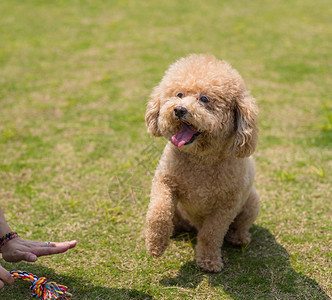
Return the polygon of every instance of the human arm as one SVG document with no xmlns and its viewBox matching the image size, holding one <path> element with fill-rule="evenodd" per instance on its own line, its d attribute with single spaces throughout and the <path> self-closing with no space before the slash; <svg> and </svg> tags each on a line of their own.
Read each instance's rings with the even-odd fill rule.
<svg viewBox="0 0 332 300">
<path fill-rule="evenodd" d="M 31 241 L 23 239 L 19 237 L 15 237 L 4 244 L 0 249 L 0 251 L 4 260 L 10 262 L 17 262 L 23 260 L 30 262 L 35 262 L 39 256 L 50 255 L 62 253 L 66 251 L 71 248 L 75 247 L 77 243 L 75 240 L 73 241 L 59 243 L 53 242 L 49 243 L 37 241 Z M 4 236 L 12 231 L 5 219 L 3 212 L 0 207 L 0 237 Z M 11 284 L 14 282 L 8 271 L 1 266 L 0 267 L 0 289 L 4 286 L 4 282 Z"/>
</svg>

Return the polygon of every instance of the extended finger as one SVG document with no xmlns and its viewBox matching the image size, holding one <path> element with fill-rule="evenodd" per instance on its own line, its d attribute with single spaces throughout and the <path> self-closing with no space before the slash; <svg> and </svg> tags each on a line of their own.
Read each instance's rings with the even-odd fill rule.
<svg viewBox="0 0 332 300">
<path fill-rule="evenodd" d="M 33 252 L 36 256 L 42 256 L 56 254 L 62 253 L 68 250 L 71 247 L 68 245 L 64 245 L 66 246 L 61 246 L 53 247 L 55 246 L 47 247 L 42 247 L 34 249 Z"/>
<path fill-rule="evenodd" d="M 59 242 L 51 242 L 49 245 L 49 247 L 61 247 L 68 246 L 69 244 L 69 248 L 72 248 L 76 246 L 77 242 L 76 240 L 71 240 L 73 241 Z"/>
</svg>

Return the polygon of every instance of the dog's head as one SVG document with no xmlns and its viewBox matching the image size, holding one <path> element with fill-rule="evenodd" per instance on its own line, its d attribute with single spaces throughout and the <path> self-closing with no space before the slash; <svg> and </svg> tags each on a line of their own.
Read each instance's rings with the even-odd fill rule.
<svg viewBox="0 0 332 300">
<path fill-rule="evenodd" d="M 228 151 L 239 157 L 245 157 L 251 155 L 255 149 L 257 141 L 257 116 L 258 110 L 254 98 L 249 94 L 241 77 L 227 62 L 218 60 L 214 56 L 193 54 L 179 60 L 170 66 L 162 80 L 154 90 L 148 103 L 145 120 L 149 131 L 153 136 L 163 136 L 171 142 L 182 151 L 200 154 L 218 151 Z"/>
</svg>

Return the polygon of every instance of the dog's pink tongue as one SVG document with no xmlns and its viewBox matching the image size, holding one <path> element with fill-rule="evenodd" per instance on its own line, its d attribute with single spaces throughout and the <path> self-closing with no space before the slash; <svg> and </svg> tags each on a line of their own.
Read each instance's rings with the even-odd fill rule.
<svg viewBox="0 0 332 300">
<path fill-rule="evenodd" d="M 172 135 L 172 140 L 173 144 L 179 148 L 185 144 L 186 143 L 190 141 L 192 137 L 196 132 L 197 131 L 194 126 L 183 123 L 182 128 L 180 131 L 173 136 Z"/>
</svg>

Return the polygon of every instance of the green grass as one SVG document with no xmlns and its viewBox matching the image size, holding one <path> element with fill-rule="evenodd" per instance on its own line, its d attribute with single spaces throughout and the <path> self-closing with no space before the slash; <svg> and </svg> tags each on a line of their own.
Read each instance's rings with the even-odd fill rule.
<svg viewBox="0 0 332 300">
<path fill-rule="evenodd" d="M 328 0 L 308 1 L 285 0 L 273 1 L 197 1 L 106 1 L 98 0 L 74 1 L 7 0 L 0 3 L 0 200 L 8 222 L 23 238 L 59 241 L 77 238 L 79 242 L 77 247 L 64 255 L 40 258 L 35 264 L 0 262 L 8 269 L 23 269 L 69 286 L 74 299 L 326 299 L 332 296 L 331 229 L 331 172 L 332 150 L 331 54 L 332 32 L 331 25 L 332 5 Z M 173 240 L 162 259 L 153 259 L 147 255 L 141 235 L 148 203 L 151 180 L 165 141 L 150 138 L 146 132 L 144 121 L 145 106 L 152 87 L 157 84 L 169 64 L 185 54 L 210 53 L 231 63 L 242 75 L 260 107 L 260 141 L 255 155 L 257 166 L 256 185 L 262 200 L 261 211 L 252 232 L 254 241 L 246 248 L 234 248 L 226 244 L 222 249 L 225 265 L 221 274 L 208 274 L 201 271 L 193 262 L 195 237 L 184 236 Z M 17 282 L 14 287 L 7 287 L 0 294 L 1 299 L 30 299 L 31 293 L 26 282 Z"/>
</svg>

